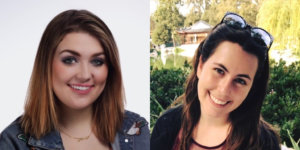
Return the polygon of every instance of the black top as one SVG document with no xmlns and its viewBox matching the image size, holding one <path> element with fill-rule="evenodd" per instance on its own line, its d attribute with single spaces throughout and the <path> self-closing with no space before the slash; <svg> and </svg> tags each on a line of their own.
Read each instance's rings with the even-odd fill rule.
<svg viewBox="0 0 300 150">
<path fill-rule="evenodd" d="M 182 115 L 182 109 L 183 107 L 184 106 L 180 105 L 165 112 L 157 121 L 154 128 L 153 129 L 150 142 L 150 150 L 172 150 L 174 143 L 179 132 L 181 127 Z M 260 128 L 260 142 L 263 146 L 263 150 L 280 150 L 280 146 L 277 137 L 273 131 L 266 128 L 265 125 L 261 125 Z"/>
<path fill-rule="evenodd" d="M 176 139 L 178 133 L 181 127 L 182 106 L 181 105 L 179 106 L 171 109 L 167 111 L 158 119 L 152 132 L 150 143 L 150 149 L 153 150 L 171 150 L 173 146 Z"/>
</svg>

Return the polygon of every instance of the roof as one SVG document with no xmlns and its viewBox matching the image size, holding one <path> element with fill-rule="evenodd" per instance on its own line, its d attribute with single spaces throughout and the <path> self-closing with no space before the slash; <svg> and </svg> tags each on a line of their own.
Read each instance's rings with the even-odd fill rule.
<svg viewBox="0 0 300 150">
<path fill-rule="evenodd" d="M 204 21 L 199 21 L 195 23 L 192 26 L 184 28 L 178 30 L 179 33 L 190 33 L 199 32 L 197 33 L 201 32 L 199 33 L 204 32 L 209 32 L 212 28 L 213 27 Z"/>
</svg>

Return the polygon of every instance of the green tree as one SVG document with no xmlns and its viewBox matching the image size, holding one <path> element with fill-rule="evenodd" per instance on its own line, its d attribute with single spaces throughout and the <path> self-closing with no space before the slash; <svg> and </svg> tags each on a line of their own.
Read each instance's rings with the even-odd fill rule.
<svg viewBox="0 0 300 150">
<path fill-rule="evenodd" d="M 198 0 L 187 0 L 187 4 L 189 5 L 193 5 L 193 7 L 198 14 L 201 15 L 201 20 L 203 20 L 207 22 L 212 25 L 215 25 L 220 22 L 220 21 L 226 12 L 229 11 L 237 13 L 244 17 L 247 21 L 247 23 L 251 25 L 255 25 L 256 21 L 256 16 L 260 5 L 260 1 L 256 0 L 204 0 L 206 1 Z"/>
<path fill-rule="evenodd" d="M 173 42 L 174 45 L 175 43 L 176 33 L 178 28 L 182 26 L 183 26 L 184 18 L 179 12 L 179 11 L 176 5 L 180 3 L 180 0 L 159 0 L 159 3 L 157 9 L 154 14 L 153 20 L 155 21 L 155 27 L 152 33 L 152 37 L 153 43 L 159 45 L 168 43 Z"/>
<path fill-rule="evenodd" d="M 187 27 L 191 26 L 192 25 L 201 19 L 201 15 L 202 13 L 198 11 L 198 10 L 193 7 L 192 7 L 189 13 L 186 17 L 185 21 L 184 22 L 184 26 Z"/>
<path fill-rule="evenodd" d="M 184 22 L 184 26 L 187 27 L 192 25 L 196 22 L 200 20 L 201 20 L 202 11 L 205 9 L 206 3 L 208 3 L 208 1 L 198 0 L 186 0 L 185 3 L 186 5 L 191 6 L 190 12 L 187 15 Z"/>
<path fill-rule="evenodd" d="M 157 23 L 154 30 L 152 34 L 152 39 L 153 43 L 157 45 L 161 45 L 169 42 L 172 40 L 171 35 L 172 32 L 170 28 L 168 28 L 168 26 L 164 23 Z"/>
<path fill-rule="evenodd" d="M 267 30 L 274 36 L 275 42 L 272 47 L 275 49 L 289 49 L 293 50 L 295 54 L 300 55 L 300 11 L 299 6 L 300 8 L 300 4 L 299 0 L 265 0 L 262 4 L 258 14 L 257 17 L 257 24 Z"/>
<path fill-rule="evenodd" d="M 155 28 L 155 22 L 152 15 L 151 17 L 150 15 L 150 32 L 152 32 Z"/>
</svg>

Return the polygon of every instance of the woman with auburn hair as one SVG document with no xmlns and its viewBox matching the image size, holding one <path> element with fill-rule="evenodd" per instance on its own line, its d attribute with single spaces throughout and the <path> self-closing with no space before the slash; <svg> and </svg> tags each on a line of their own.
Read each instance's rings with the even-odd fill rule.
<svg viewBox="0 0 300 150">
<path fill-rule="evenodd" d="M 67 10 L 56 16 L 48 25 L 41 39 L 35 61 L 28 91 L 24 114 L 11 124 L 1 133 L 0 140 L 0 149 L 14 149 L 23 150 L 36 149 L 68 149 L 72 150 L 81 149 L 110 149 L 114 150 L 149 149 L 149 139 L 150 135 L 146 120 L 138 115 L 132 112 L 124 110 L 124 103 L 125 99 L 118 50 L 115 41 L 111 32 L 104 22 L 99 18 L 90 12 L 85 10 Z"/>
<path fill-rule="evenodd" d="M 271 35 L 264 29 L 248 25 L 242 17 L 234 13 L 228 12 L 224 17 L 221 22 L 213 28 L 211 32 L 204 41 L 202 41 L 195 53 L 193 64 L 193 70 L 188 78 L 185 92 L 182 96 L 183 104 L 169 110 L 162 115 L 157 121 L 151 136 L 151 149 L 156 150 L 256 150 L 275 150 L 280 149 L 279 144 L 279 139 L 277 134 L 268 123 L 263 120 L 260 113 L 263 101 L 265 97 L 269 75 L 269 65 L 268 50 L 270 49 L 273 39 Z"/>
</svg>

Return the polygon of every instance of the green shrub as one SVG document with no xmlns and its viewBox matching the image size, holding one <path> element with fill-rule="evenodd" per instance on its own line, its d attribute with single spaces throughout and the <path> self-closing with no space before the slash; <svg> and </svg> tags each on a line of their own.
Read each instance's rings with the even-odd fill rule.
<svg viewBox="0 0 300 150">
<path fill-rule="evenodd" d="M 151 117 L 151 128 L 152 128 L 160 114 L 162 112 L 179 96 L 184 92 L 184 86 L 183 86 L 187 76 L 188 75 L 190 71 L 190 67 L 187 67 L 183 69 L 180 68 L 176 69 L 175 68 L 169 69 L 155 69 L 151 71 L 150 80 L 150 95 Z"/>
<path fill-rule="evenodd" d="M 282 141 L 286 141 L 288 146 L 292 146 L 290 140 L 287 130 L 291 131 L 291 136 L 295 139 L 300 139 L 300 79 L 300 62 L 295 62 L 288 66 L 286 66 L 284 61 L 281 60 L 278 64 L 273 61 L 269 64 L 271 65 L 270 74 L 270 80 L 268 89 L 268 93 L 262 107 L 262 114 L 265 120 L 274 125 L 280 127 L 280 136 Z"/>
</svg>

